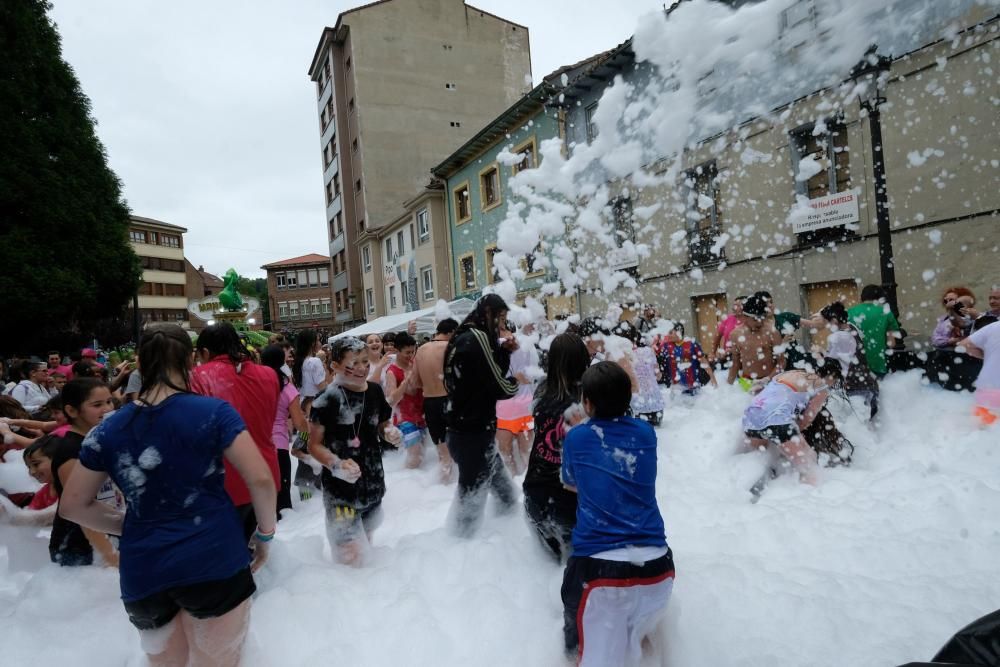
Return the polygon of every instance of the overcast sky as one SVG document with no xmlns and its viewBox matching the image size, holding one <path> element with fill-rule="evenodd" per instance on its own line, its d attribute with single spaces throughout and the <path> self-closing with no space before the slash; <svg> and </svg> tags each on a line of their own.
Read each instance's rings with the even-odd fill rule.
<svg viewBox="0 0 1000 667">
<path fill-rule="evenodd" d="M 363 3 L 311 0 L 282 2 L 251 0 L 54 0 L 52 14 L 63 40 L 63 57 L 72 65 L 92 103 L 99 133 L 134 213 L 186 227 L 186 257 L 219 275 L 232 265 L 243 275 L 262 275 L 261 264 L 312 252 L 326 253 L 325 213 L 315 93 L 306 73 L 323 27 L 334 24 L 340 12 Z M 529 27 L 534 78 L 613 46 L 631 35 L 641 15 L 663 6 L 657 0 L 619 0 L 614 3 L 584 3 L 577 0 L 476 0 L 473 5 Z"/>
</svg>

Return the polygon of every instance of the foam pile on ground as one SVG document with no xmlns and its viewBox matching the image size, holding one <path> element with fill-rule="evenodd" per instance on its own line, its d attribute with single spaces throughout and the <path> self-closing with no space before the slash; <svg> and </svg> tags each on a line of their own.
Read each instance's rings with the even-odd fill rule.
<svg viewBox="0 0 1000 667">
<path fill-rule="evenodd" d="M 748 489 L 760 473 L 764 458 L 756 454 L 734 455 L 746 395 L 728 386 L 692 401 L 670 400 L 661 431 L 659 497 L 677 564 L 677 582 L 664 631 L 669 665 L 889 665 L 930 658 L 957 628 L 1000 606 L 1000 534 L 997 429 L 979 431 L 969 416 L 972 397 L 921 386 L 918 373 L 891 377 L 884 385 L 884 425 L 877 434 L 870 431 L 842 404 L 835 406 L 838 423 L 857 448 L 851 469 L 825 470 L 820 488 L 801 487 L 788 475 L 771 482 L 759 503 L 751 506 Z M 454 488 L 436 485 L 433 456 L 422 471 L 405 470 L 398 454 L 388 457 L 388 493 L 371 566 L 359 571 L 332 564 L 325 543 L 320 498 L 315 498 L 281 523 L 272 562 L 259 577 L 247 657 L 248 665 L 360 664 L 365 665 L 561 665 L 560 569 L 544 558 L 520 515 L 489 519 L 477 540 L 457 541 L 442 529 Z M 9 664 L 142 664 L 139 643 L 118 601 L 116 573 L 98 568 L 61 569 L 48 563 L 44 539 L 36 529 L 0 527 L 0 643 Z M 0 469 L 2 482 L 30 484 L 14 455 Z"/>
</svg>

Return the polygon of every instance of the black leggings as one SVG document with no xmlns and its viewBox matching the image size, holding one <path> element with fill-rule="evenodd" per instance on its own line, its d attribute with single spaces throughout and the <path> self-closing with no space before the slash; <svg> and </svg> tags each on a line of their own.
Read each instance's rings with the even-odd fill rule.
<svg viewBox="0 0 1000 667">
<path fill-rule="evenodd" d="M 511 480 L 499 455 L 495 441 L 495 430 L 471 432 L 459 432 L 449 429 L 447 433 L 447 444 L 449 452 L 458 467 L 458 488 L 452 511 L 457 534 L 465 538 L 474 534 L 482 520 L 488 491 L 492 490 L 504 510 L 513 509 L 515 502 L 515 491 Z"/>
<path fill-rule="evenodd" d="M 564 562 L 571 554 L 571 535 L 576 522 L 577 494 L 561 488 L 557 489 L 541 487 L 527 486 L 523 488 L 526 513 L 542 544 L 557 561 Z"/>
<path fill-rule="evenodd" d="M 291 488 L 291 457 L 288 449 L 278 449 L 277 454 L 280 476 L 280 488 L 277 494 L 277 508 L 278 518 L 280 521 L 281 515 L 281 511 L 285 509 L 292 509 Z"/>
</svg>

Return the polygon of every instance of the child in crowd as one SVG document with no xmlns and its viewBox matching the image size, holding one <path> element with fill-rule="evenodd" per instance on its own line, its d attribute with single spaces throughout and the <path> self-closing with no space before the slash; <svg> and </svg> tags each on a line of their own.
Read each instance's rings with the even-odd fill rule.
<svg viewBox="0 0 1000 667">
<path fill-rule="evenodd" d="M 57 438 L 59 444 L 51 449 L 50 466 L 53 487 L 57 496 L 62 498 L 65 485 L 76 468 L 84 439 L 89 432 L 101 422 L 104 416 L 113 410 L 111 394 L 107 386 L 100 380 L 90 377 L 77 377 L 65 385 L 62 394 L 63 407 L 70 429 L 62 436 Z M 107 534 L 100 531 L 84 528 L 60 515 L 54 520 L 49 549 L 52 561 L 65 566 L 88 565 L 93 563 L 93 551 L 98 551 L 105 565 L 115 567 L 119 565 L 119 555 Z M 110 481 L 106 481 L 96 492 L 95 498 L 116 511 L 124 511 L 124 503 L 118 491 Z"/>
<path fill-rule="evenodd" d="M 654 631 L 672 592 L 674 567 L 655 493 L 657 466 L 657 438 L 651 425 L 627 415 L 631 399 L 631 383 L 628 374 L 616 364 L 601 361 L 587 370 L 582 379 L 583 406 L 590 419 L 567 432 L 562 451 L 562 478 L 566 487 L 578 493 L 577 522 L 572 534 L 573 554 L 567 562 L 562 587 L 565 644 L 568 652 L 579 652 L 580 667 L 636 665 L 641 657 L 641 642 Z"/>
<path fill-rule="evenodd" d="M 557 561 L 564 561 L 569 557 L 572 531 L 576 521 L 577 495 L 564 487 L 560 478 L 563 442 L 567 430 L 566 413 L 580 406 L 581 396 L 581 378 L 591 363 L 587 348 L 578 335 L 564 332 L 553 339 L 548 352 L 550 371 L 535 392 L 533 417 L 536 427 L 533 444 L 523 484 L 525 510 L 543 545 Z"/>
<path fill-rule="evenodd" d="M 127 404 L 88 435 L 77 467 L 61 499 L 60 513 L 96 531 L 121 535 L 120 587 L 125 609 L 153 665 L 238 665 L 249 618 L 250 598 L 256 588 L 251 574 L 266 561 L 269 541 L 274 538 L 276 493 L 272 474 L 236 410 L 224 401 L 190 392 L 190 374 L 193 352 L 191 338 L 178 324 L 148 325 L 140 340 L 143 381 L 138 401 Z M 259 523 L 250 542 L 254 555 L 252 564 L 238 514 L 224 486 L 224 458 L 248 487 Z M 104 507 L 94 496 L 110 477 L 123 489 L 128 501 L 127 514 Z M 67 414 L 73 419 L 67 400 Z"/>
<path fill-rule="evenodd" d="M 323 466 L 322 483 L 327 532 L 334 558 L 339 562 L 356 566 L 363 565 L 370 547 L 371 535 L 380 522 L 381 503 L 386 491 L 380 437 L 394 444 L 400 444 L 401 432 L 389 423 L 392 412 L 380 385 L 367 379 L 370 368 L 367 346 L 360 339 L 348 336 L 334 340 L 331 346 L 329 363 L 334 375 L 333 381 L 313 402 L 310 418 L 309 453 Z"/>
<path fill-rule="evenodd" d="M 61 445 L 61 440 L 51 436 L 45 436 L 29 444 L 23 451 L 23 459 L 31 477 L 43 486 L 35 493 L 13 494 L 8 495 L 3 491 L 0 500 L 0 521 L 16 525 L 51 525 L 56 516 L 56 503 L 58 499 L 52 489 L 51 460 L 56 448 Z"/>
<path fill-rule="evenodd" d="M 423 394 L 421 389 L 415 386 L 414 378 L 416 371 L 413 362 L 416 351 L 416 340 L 405 331 L 396 335 L 395 342 L 397 353 L 394 361 L 385 369 L 383 385 L 388 404 L 393 408 L 392 421 L 403 433 L 403 445 L 406 451 L 406 468 L 417 468 L 421 465 L 423 453 L 423 443 L 426 432 Z"/>
<path fill-rule="evenodd" d="M 277 508 L 279 521 L 282 509 L 292 509 L 291 491 L 292 481 L 291 477 L 290 424 L 300 433 L 308 431 L 308 424 L 299 402 L 299 394 L 294 384 L 284 371 L 286 356 L 285 350 L 281 345 L 273 344 L 264 348 L 261 352 L 261 364 L 274 369 L 279 382 L 280 392 L 277 411 L 272 430 L 272 442 L 277 450 L 280 475 L 280 487 L 277 494 Z"/>
<path fill-rule="evenodd" d="M 788 460 L 793 469 L 798 472 L 803 483 L 814 485 L 818 483 L 817 472 L 817 455 L 801 433 L 810 426 L 823 407 L 829 395 L 829 389 L 844 380 L 840 362 L 833 358 L 827 358 L 815 374 L 800 370 L 787 371 L 774 376 L 755 397 L 743 415 L 743 428 L 751 449 L 759 449 L 774 446 L 779 454 Z"/>
<path fill-rule="evenodd" d="M 530 337 L 532 325 L 528 325 L 522 333 L 517 333 L 514 323 L 508 322 L 509 331 L 518 338 L 518 348 L 511 353 L 509 374 L 518 384 L 518 392 L 513 398 L 497 401 L 497 433 L 496 438 L 499 451 L 511 475 L 516 476 L 525 471 L 533 442 L 535 425 L 532 413 L 532 400 L 539 363 L 539 356 L 533 341 Z"/>
<path fill-rule="evenodd" d="M 702 370 L 709 378 L 712 386 L 717 386 L 712 364 L 697 341 L 685 337 L 683 324 L 678 322 L 666 336 L 659 352 L 658 359 L 661 372 L 667 384 L 686 395 L 696 395 L 702 386 L 701 377 Z"/>
</svg>

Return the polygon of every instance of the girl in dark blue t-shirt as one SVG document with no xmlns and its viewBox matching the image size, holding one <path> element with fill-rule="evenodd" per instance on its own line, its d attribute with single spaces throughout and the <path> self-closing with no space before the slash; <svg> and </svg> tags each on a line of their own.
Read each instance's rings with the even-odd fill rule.
<svg viewBox="0 0 1000 667">
<path fill-rule="evenodd" d="M 267 545 L 274 535 L 275 490 L 271 473 L 236 411 L 224 401 L 188 393 L 192 345 L 187 333 L 177 325 L 155 325 L 146 329 L 140 343 L 142 386 L 138 399 L 101 423 L 85 438 L 78 465 L 64 488 L 59 514 L 92 529 L 119 535 L 121 596 L 132 623 L 137 627 L 152 661 L 173 664 L 238 664 L 255 587 L 251 575 L 267 558 Z M 237 515 L 223 485 L 225 457 L 247 482 L 260 523 L 251 544 L 254 555 L 252 563 Z M 126 513 L 117 512 L 94 500 L 96 492 L 110 476 L 127 498 Z"/>
</svg>

